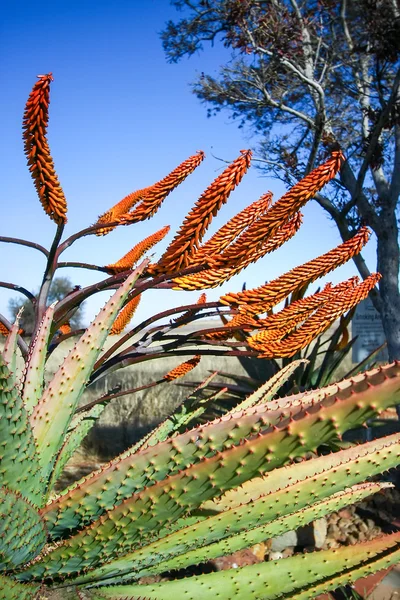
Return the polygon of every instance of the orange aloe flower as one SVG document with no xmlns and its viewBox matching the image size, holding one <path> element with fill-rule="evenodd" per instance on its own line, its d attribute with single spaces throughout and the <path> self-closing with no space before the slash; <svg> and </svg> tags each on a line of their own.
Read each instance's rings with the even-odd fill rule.
<svg viewBox="0 0 400 600">
<path fill-rule="evenodd" d="M 1 322 L 0 323 L 0 335 L 4 336 L 8 336 L 9 335 L 9 331 L 7 327 Z"/>
<path fill-rule="evenodd" d="M 53 80 L 52 73 L 45 75 L 39 75 L 38 80 L 33 87 L 26 104 L 23 120 L 23 127 L 24 149 L 35 187 L 44 210 L 56 224 L 61 225 L 67 223 L 67 205 L 65 197 L 56 174 L 46 135 L 48 120 L 48 110 L 50 99 L 50 84 Z"/>
<path fill-rule="evenodd" d="M 213 218 L 228 198 L 230 194 L 239 183 L 250 165 L 252 151 L 246 150 L 218 176 L 204 192 L 184 220 L 174 239 L 168 247 L 155 268 L 155 273 L 172 272 L 177 271 L 189 265 L 195 255 L 205 233 Z"/>
<path fill-rule="evenodd" d="M 6 337 L 8 336 L 10 332 L 8 329 L 4 324 L 0 322 L 0 335 L 6 336 Z M 18 331 L 18 335 L 22 335 L 25 333 L 23 328 L 20 328 Z"/>
<path fill-rule="evenodd" d="M 272 193 L 268 192 L 260 198 L 248 206 L 232 218 L 223 226 L 206 242 L 198 249 L 193 259 L 195 263 L 200 264 L 204 258 L 208 256 L 212 257 L 221 254 L 245 229 L 259 218 L 263 214 L 267 211 L 271 204 L 272 198 Z"/>
<path fill-rule="evenodd" d="M 335 286 L 328 282 L 322 290 L 309 296 L 290 303 L 289 305 L 278 312 L 263 319 L 259 319 L 260 326 L 265 327 L 269 332 L 275 329 L 286 332 L 305 320 L 319 307 L 337 294 L 355 287 L 359 281 L 359 277 L 355 276 Z"/>
<path fill-rule="evenodd" d="M 192 309 L 185 312 L 181 315 L 173 320 L 175 322 L 174 323 L 178 324 L 186 320 L 197 313 L 200 308 L 198 309 Z M 206 301 L 206 294 L 202 293 L 199 297 L 196 303 L 197 305 L 201 305 L 205 303 Z"/>
<path fill-rule="evenodd" d="M 221 304 L 234 305 L 239 305 L 239 310 L 251 314 L 260 314 L 267 311 L 294 291 L 306 284 L 312 282 L 325 275 L 346 262 L 359 253 L 369 239 L 370 233 L 367 227 L 362 227 L 352 238 L 326 253 L 306 263 L 295 268 L 263 286 L 242 292 L 226 294 L 220 298 Z M 245 305 L 242 310 L 241 305 Z"/>
<path fill-rule="evenodd" d="M 336 295 L 315 311 L 313 315 L 306 320 L 304 324 L 284 339 L 279 341 L 268 341 L 267 336 L 263 337 L 263 332 L 258 333 L 254 336 L 247 339 L 250 346 L 261 352 L 261 358 L 282 357 L 288 357 L 293 356 L 296 352 L 310 344 L 316 337 L 325 331 L 341 316 L 356 306 L 359 302 L 367 297 L 369 293 L 378 282 L 382 276 L 378 273 L 372 274 L 360 284 Z"/>
<path fill-rule="evenodd" d="M 213 258 L 213 267 L 195 274 L 181 277 L 174 279 L 174 289 L 182 289 L 189 290 L 211 288 L 221 285 L 237 274 L 253 262 L 257 261 L 265 255 L 277 249 L 292 237 L 298 230 L 302 221 L 302 217 L 301 213 L 297 213 L 289 222 L 285 223 L 255 252 L 251 252 L 239 258 L 236 262 L 233 259 L 225 260 L 225 252 Z M 239 246 L 240 237 L 229 249 L 234 246 Z"/>
<path fill-rule="evenodd" d="M 327 183 L 336 175 L 340 168 L 344 157 L 340 152 L 333 152 L 331 156 L 326 162 L 315 169 L 295 185 L 270 208 L 258 221 L 248 228 L 241 238 L 241 247 L 237 255 L 238 247 L 232 247 L 227 249 L 226 254 L 226 259 L 238 260 L 239 258 L 258 250 L 268 237 L 274 233 L 284 222 L 293 215 Z"/>
<path fill-rule="evenodd" d="M 103 267 L 111 274 L 116 274 L 131 269 L 145 253 L 166 236 L 170 229 L 170 225 L 165 227 L 154 233 L 149 236 L 134 246 L 131 250 L 115 263 Z"/>
<path fill-rule="evenodd" d="M 183 376 L 189 372 L 193 369 L 199 364 L 202 355 L 195 355 L 193 358 L 179 365 L 173 369 L 163 376 L 163 380 L 164 379 L 168 381 L 172 381 Z"/>
<path fill-rule="evenodd" d="M 71 331 L 71 326 L 68 324 L 70 323 L 65 323 L 58 328 L 60 335 L 65 335 L 70 333 Z"/>
<path fill-rule="evenodd" d="M 108 223 L 119 221 L 120 217 L 126 213 L 138 202 L 144 199 L 146 193 L 151 187 L 147 187 L 133 192 L 124 197 L 122 200 L 99 217 L 97 223 L 95 224 Z M 111 227 L 105 227 L 97 230 L 95 235 L 100 236 L 105 235 L 112 231 L 116 226 Z"/>
<path fill-rule="evenodd" d="M 110 335 L 119 335 L 125 328 L 129 323 L 133 316 L 138 306 L 140 301 L 141 295 L 139 294 L 128 301 L 117 317 L 110 331 Z"/>
<path fill-rule="evenodd" d="M 130 194 L 98 218 L 97 224 L 119 221 L 124 224 L 129 224 L 147 219 L 153 216 L 160 207 L 163 201 L 172 190 L 185 180 L 185 178 L 196 169 L 205 157 L 204 152 L 198 150 L 197 154 L 190 157 L 183 162 L 164 178 L 153 185 L 136 191 Z M 115 227 L 106 227 L 98 230 L 95 235 L 104 235 L 116 228 Z M 140 204 L 131 212 L 129 212 L 132 207 L 136 205 L 140 200 Z"/>
</svg>

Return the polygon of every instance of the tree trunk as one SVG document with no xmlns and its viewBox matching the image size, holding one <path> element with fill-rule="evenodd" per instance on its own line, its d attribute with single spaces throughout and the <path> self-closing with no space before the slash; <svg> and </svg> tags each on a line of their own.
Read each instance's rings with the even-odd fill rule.
<svg viewBox="0 0 400 600">
<path fill-rule="evenodd" d="M 398 228 L 395 214 L 391 211 L 385 211 L 381 222 L 385 224 L 385 228 L 377 233 L 377 270 L 381 273 L 382 278 L 379 284 L 380 294 L 382 299 L 381 308 L 381 318 L 386 337 L 389 356 L 389 360 L 400 360 L 400 308 L 399 275 L 400 255 L 398 241 Z"/>
</svg>

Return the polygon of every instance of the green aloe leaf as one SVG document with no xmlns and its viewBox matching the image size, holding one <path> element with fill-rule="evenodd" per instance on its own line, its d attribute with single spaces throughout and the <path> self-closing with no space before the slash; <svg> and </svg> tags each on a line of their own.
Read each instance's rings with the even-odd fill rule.
<svg viewBox="0 0 400 600">
<path fill-rule="evenodd" d="M 305 364 L 309 361 L 305 359 L 300 359 L 292 362 L 288 365 L 282 368 L 279 372 L 274 375 L 264 384 L 248 397 L 241 403 L 232 409 L 231 413 L 237 412 L 239 410 L 244 410 L 253 406 L 254 406 L 271 401 L 281 387 L 288 381 L 291 376 L 301 364 Z"/>
<path fill-rule="evenodd" d="M 244 549 L 305 525 L 330 513 L 338 510 L 352 503 L 361 501 L 370 495 L 377 492 L 382 488 L 382 484 L 376 483 L 356 486 L 313 505 L 265 524 L 259 524 L 252 529 L 244 529 L 239 533 L 227 536 L 216 542 L 203 546 L 186 550 L 191 540 L 191 534 L 196 532 L 200 528 L 196 524 L 179 532 L 168 535 L 162 539 L 107 563 L 103 566 L 92 570 L 89 575 L 84 575 L 73 580 L 77 584 L 100 582 L 104 585 L 121 583 L 136 580 L 144 576 L 149 576 L 189 567 Z M 208 518 L 201 522 L 202 526 L 207 523 Z"/>
<path fill-rule="evenodd" d="M 40 553 L 46 542 L 46 534 L 44 522 L 35 508 L 19 495 L 5 488 L 0 488 L 0 570 L 5 570 L 14 568 L 25 563 L 34 558 Z"/>
<path fill-rule="evenodd" d="M 22 577 L 45 577 L 74 574 L 87 567 L 95 567 L 102 561 L 109 560 L 121 553 L 126 553 L 147 536 L 153 535 L 164 526 L 175 521 L 184 514 L 197 508 L 203 502 L 218 496 L 227 490 L 233 488 L 258 475 L 272 470 L 300 453 L 309 451 L 314 446 L 328 440 L 342 430 L 365 419 L 372 412 L 392 404 L 399 391 L 399 381 L 397 365 L 393 365 L 369 375 L 364 389 L 358 393 L 347 393 L 341 400 L 339 396 L 327 399 L 299 418 L 287 420 L 263 433 L 202 461 L 149 487 L 125 500 L 84 530 L 76 534 L 27 570 Z"/>
<path fill-rule="evenodd" d="M 292 405 L 289 398 L 283 399 L 285 410 L 269 411 L 264 405 L 224 417 L 210 424 L 177 436 L 159 445 L 133 455 L 128 451 L 91 476 L 79 482 L 66 493 L 44 508 L 43 514 L 52 537 L 62 536 L 65 530 L 71 530 L 89 522 L 142 490 L 151 483 L 160 481 L 168 475 L 172 476 L 202 459 L 215 469 L 216 476 L 224 471 L 217 466 L 221 456 L 218 452 L 237 446 L 231 456 L 234 463 L 235 477 L 228 476 L 229 470 L 225 473 L 229 486 L 218 487 L 218 477 L 215 483 L 215 492 L 210 498 L 251 478 L 280 466 L 289 459 L 299 456 L 364 421 L 400 400 L 400 365 L 394 364 L 357 377 L 350 382 L 342 382 L 332 389 L 333 393 L 319 402 L 314 403 L 314 394 L 307 395 L 307 404 L 303 405 L 295 395 Z M 242 439 L 258 434 L 261 438 L 253 437 L 243 444 Z M 243 465 L 250 469 L 244 473 Z M 193 488 L 197 489 L 197 483 L 193 482 Z"/>
<path fill-rule="evenodd" d="M 14 323 L 8 335 L 2 352 L 4 361 L 7 365 L 14 383 L 16 383 L 17 357 L 17 344 L 19 328 L 19 323 L 20 319 L 23 309 L 21 308 L 18 313 Z"/>
<path fill-rule="evenodd" d="M 219 556 L 256 543 L 285 531 L 285 525 L 280 522 L 286 514 L 291 529 L 301 526 L 307 518 L 307 508 L 326 498 L 400 463 L 400 433 L 384 440 L 377 440 L 361 446 L 275 470 L 262 479 L 258 478 L 244 484 L 243 489 L 233 489 L 228 493 L 229 501 L 220 507 L 218 502 L 208 502 L 202 505 L 203 513 L 212 515 L 172 533 L 164 531 L 165 537 L 93 571 L 90 576 L 105 577 L 122 569 L 129 573 L 139 570 L 141 575 L 158 573 L 203 561 L 212 556 Z M 254 532 L 260 525 L 264 525 L 265 533 Z M 366 495 L 375 492 L 362 489 L 356 492 Z M 310 507 L 310 520 L 317 518 Z M 357 501 L 348 496 L 347 504 Z M 161 563 L 167 560 L 169 564 L 164 567 Z M 185 555 L 174 560 L 173 557 L 181 554 Z M 86 581 L 85 577 L 76 581 Z M 268 482 L 272 475 L 272 484 Z"/>
<path fill-rule="evenodd" d="M 298 555 L 284 560 L 272 561 L 264 563 L 166 582 L 150 585 L 126 585 L 103 588 L 98 591 L 94 590 L 91 594 L 93 600 L 108 598 L 119 599 L 148 598 L 152 600 L 175 600 L 180 597 L 189 600 L 231 600 L 235 598 L 246 598 L 246 600 L 265 600 L 294 598 L 303 600 L 313 598 L 322 590 L 333 589 L 344 583 L 350 583 L 363 576 L 396 563 L 400 557 L 400 532 L 357 545 L 357 552 L 351 547 Z"/>
<path fill-rule="evenodd" d="M 81 396 L 89 379 L 94 364 L 101 351 L 113 323 L 140 274 L 147 265 L 149 261 L 144 261 L 127 279 L 113 295 L 67 356 L 47 387 L 41 399 L 34 408 L 30 418 L 31 424 L 39 451 L 40 461 L 44 475 L 48 476 L 52 469 L 56 457 L 62 445 L 65 435 Z"/>
<path fill-rule="evenodd" d="M 32 584 L 26 585 L 19 583 L 10 577 L 0 574 L 0 600 L 32 600 L 35 598 L 36 594 L 40 588 L 40 584 Z"/>
<path fill-rule="evenodd" d="M 40 476 L 38 456 L 33 434 L 23 402 L 16 388 L 14 378 L 0 353 L 0 485 L 19 493 L 36 506 L 40 505 L 42 501 L 43 481 Z"/>
<path fill-rule="evenodd" d="M 148 447 L 164 441 L 175 433 L 188 425 L 192 421 L 202 415 L 206 409 L 206 404 L 216 399 L 222 392 L 217 392 L 210 397 L 204 400 L 199 400 L 195 393 L 205 388 L 208 384 L 218 373 L 214 372 L 196 387 L 190 395 L 186 397 L 173 413 L 169 416 L 147 436 L 143 439 L 143 443 L 139 447 L 143 450 Z"/>
<path fill-rule="evenodd" d="M 22 396 L 27 412 L 30 414 L 41 398 L 44 386 L 44 375 L 46 360 L 47 348 L 54 311 L 56 302 L 48 307 L 46 311 L 30 350 L 22 380 Z"/>
<path fill-rule="evenodd" d="M 48 487 L 49 491 L 53 489 L 63 470 L 66 464 L 76 451 L 81 444 L 83 440 L 93 426 L 104 410 L 106 406 L 99 404 L 94 406 L 89 410 L 84 413 L 79 413 L 79 419 L 77 419 L 74 428 L 66 433 L 65 440 L 55 462 Z"/>
</svg>

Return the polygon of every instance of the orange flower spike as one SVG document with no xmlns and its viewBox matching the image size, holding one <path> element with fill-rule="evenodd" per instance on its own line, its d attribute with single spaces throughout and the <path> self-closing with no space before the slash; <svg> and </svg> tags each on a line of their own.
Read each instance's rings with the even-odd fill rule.
<svg viewBox="0 0 400 600">
<path fill-rule="evenodd" d="M 192 370 L 199 364 L 202 355 L 196 355 L 191 359 L 179 365 L 173 369 L 163 376 L 163 379 L 167 381 L 172 381 L 185 375 Z"/>
<path fill-rule="evenodd" d="M 225 252 L 212 259 L 216 266 L 210 269 L 202 271 L 199 273 L 174 279 L 174 289 L 182 289 L 189 290 L 211 288 L 221 285 L 252 263 L 258 260 L 265 255 L 275 250 L 286 242 L 296 233 L 300 226 L 302 221 L 302 217 L 301 213 L 297 213 L 288 223 L 286 223 L 279 229 L 275 233 L 257 252 L 250 253 L 236 262 L 232 258 L 229 262 L 225 260 Z M 240 242 L 235 242 L 231 247 L 235 246 Z M 195 257 L 197 260 L 197 253 Z"/>
<path fill-rule="evenodd" d="M 125 328 L 131 320 L 139 304 L 141 298 L 140 294 L 129 300 L 117 317 L 110 331 L 110 335 L 119 335 Z"/>
<path fill-rule="evenodd" d="M 331 157 L 323 164 L 315 169 L 295 185 L 271 207 L 266 214 L 261 217 L 259 221 L 247 229 L 242 239 L 242 246 L 238 257 L 237 248 L 228 248 L 226 254 L 226 260 L 236 259 L 258 249 L 265 241 L 279 226 L 294 214 L 299 211 L 304 204 L 310 199 L 332 179 L 340 169 L 342 162 L 344 158 L 341 152 L 337 151 L 332 153 Z"/>
<path fill-rule="evenodd" d="M 170 230 L 170 226 L 166 226 L 146 238 L 137 244 L 126 254 L 118 261 L 115 263 L 105 266 L 109 274 L 116 274 L 127 270 L 131 270 L 141 257 L 150 249 L 164 238 Z"/>
<path fill-rule="evenodd" d="M 193 258 L 210 223 L 221 207 L 227 200 L 230 194 L 240 182 L 250 165 L 251 150 L 243 151 L 240 156 L 223 171 L 204 192 L 184 220 L 174 239 L 158 263 L 158 272 L 172 272 L 188 266 Z"/>
<path fill-rule="evenodd" d="M 294 291 L 306 283 L 310 283 L 325 275 L 346 262 L 359 253 L 369 239 L 370 233 L 367 227 L 362 227 L 353 237 L 330 251 L 295 268 L 272 281 L 258 288 L 237 293 L 230 293 L 221 297 L 220 300 L 222 304 L 246 305 L 245 311 L 254 314 L 265 312 L 282 300 Z"/>
<path fill-rule="evenodd" d="M 353 288 L 359 282 L 358 277 L 354 277 L 335 286 L 330 283 L 326 284 L 323 290 L 304 298 L 294 301 L 278 312 L 263 319 L 259 320 L 261 326 L 267 328 L 269 331 L 273 329 L 281 329 L 292 328 L 306 319 L 318 308 L 337 293 Z"/>
<path fill-rule="evenodd" d="M 271 204 L 272 198 L 272 193 L 268 192 L 260 198 L 248 206 L 236 215 L 222 227 L 206 242 L 198 250 L 194 258 L 196 263 L 200 263 L 203 258 L 208 255 L 213 256 L 222 253 L 236 237 L 242 233 L 245 229 L 255 221 L 263 214 L 267 211 Z"/>
<path fill-rule="evenodd" d="M 152 217 L 156 212 L 167 195 L 181 183 L 197 168 L 204 159 L 205 155 L 203 151 L 198 151 L 196 155 L 191 156 L 162 180 L 148 188 L 141 203 L 132 212 L 127 215 L 123 215 L 123 219 L 128 223 L 138 222 Z"/>
<path fill-rule="evenodd" d="M 127 195 L 119 202 L 105 213 L 99 217 L 96 224 L 105 223 L 110 223 L 118 221 L 120 217 L 126 213 L 138 202 L 144 198 L 146 193 L 150 188 L 142 188 L 144 189 L 137 190 Z M 96 231 L 96 235 L 99 236 L 105 235 L 113 230 L 115 226 L 109 227 L 102 228 Z"/>
<path fill-rule="evenodd" d="M 46 136 L 48 121 L 48 108 L 50 100 L 50 84 L 53 80 L 52 73 L 45 75 L 39 75 L 26 104 L 23 120 L 23 127 L 24 149 L 35 187 L 44 210 L 56 224 L 61 225 L 67 223 L 67 204 L 64 194 L 57 177 Z"/>
<path fill-rule="evenodd" d="M 195 155 L 191 156 L 174 169 L 171 173 L 161 180 L 153 185 L 136 191 L 128 195 L 105 213 L 99 217 L 97 223 L 109 223 L 120 220 L 125 224 L 129 224 L 147 219 L 154 215 L 167 195 L 176 187 L 183 182 L 186 177 L 195 170 L 203 160 L 205 156 L 204 152 L 200 151 Z M 114 227 L 106 227 L 97 231 L 95 235 L 105 235 L 114 229 Z M 139 201 L 141 202 L 133 212 L 129 212 Z"/>
<path fill-rule="evenodd" d="M 373 273 L 360 284 L 335 296 L 321 307 L 299 328 L 282 341 L 263 344 L 258 334 L 252 338 L 248 338 L 247 341 L 251 347 L 258 349 L 262 353 L 261 357 L 265 358 L 276 357 L 288 357 L 293 356 L 296 352 L 310 344 L 316 337 L 325 331 L 341 316 L 353 308 L 361 301 L 367 297 L 369 293 L 382 277 L 379 273 Z"/>
<path fill-rule="evenodd" d="M 269 237 L 266 240 L 257 251 L 248 252 L 241 260 L 240 265 L 240 270 L 244 268 L 268 254 L 276 250 L 295 235 L 301 226 L 303 217 L 302 213 L 298 212 L 288 221 L 282 225 Z M 241 242 L 240 237 L 231 248 L 234 249 L 234 245 L 240 248 Z M 223 254 L 221 258 L 225 258 Z"/>
<path fill-rule="evenodd" d="M 192 309 L 185 312 L 181 315 L 173 320 L 175 322 L 174 323 L 178 324 L 184 321 L 192 316 L 198 312 L 197 310 L 193 309 Z M 202 293 L 199 297 L 196 303 L 198 305 L 204 304 L 206 301 L 206 294 Z"/>
</svg>

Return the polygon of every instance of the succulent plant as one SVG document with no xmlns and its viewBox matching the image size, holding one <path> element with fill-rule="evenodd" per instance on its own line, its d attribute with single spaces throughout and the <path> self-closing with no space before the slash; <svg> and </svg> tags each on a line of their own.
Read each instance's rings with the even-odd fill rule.
<svg viewBox="0 0 400 600">
<path fill-rule="evenodd" d="M 61 491 L 54 488 L 64 467 L 108 402 L 129 391 L 111 392 L 86 406 L 82 398 L 85 388 L 106 372 L 167 355 L 195 356 L 149 385 L 166 385 L 195 367 L 204 353 L 243 356 L 291 356 L 364 297 L 379 279 L 378 274 L 359 284 L 353 279 L 320 295 L 314 294 L 288 316 L 282 310 L 278 329 L 271 326 L 271 307 L 289 294 L 340 265 L 360 250 L 369 235 L 365 227 L 345 244 L 257 289 L 224 295 L 219 301 L 206 303 L 204 295 L 194 304 L 165 311 L 133 328 L 105 351 L 104 342 L 127 325 L 143 292 L 158 285 L 187 290 L 215 287 L 288 239 L 300 225 L 299 208 L 339 170 L 342 157 L 337 153 L 271 206 L 268 195 L 238 215 L 204 243 L 203 238 L 210 221 L 249 167 L 250 152 L 243 152 L 200 197 L 160 259 L 152 264 L 146 258 L 136 267 L 143 254 L 168 233 L 167 227 L 142 241 L 120 260 L 103 267 L 81 263 L 60 263 L 60 254 L 83 235 L 106 235 L 116 228 L 152 217 L 166 197 L 205 157 L 199 152 L 159 182 L 129 195 L 99 218 L 96 224 L 61 242 L 68 206 L 56 175 L 46 138 L 51 75 L 40 76 L 29 98 L 24 119 L 25 152 L 43 209 L 58 226 L 50 251 L 32 242 L 2 237 L 0 241 L 28 245 L 45 253 L 48 262 L 37 299 L 19 287 L 36 305 L 36 330 L 28 344 L 20 335 L 18 320 L 12 325 L 1 316 L 2 331 L 7 337 L 0 358 L 0 600 L 52 598 L 221 598 L 310 598 L 399 561 L 400 534 L 392 533 L 352 549 L 330 550 L 228 571 L 173 579 L 173 572 L 249 546 L 292 529 L 377 492 L 388 486 L 373 477 L 399 464 L 400 440 L 399 434 L 310 459 L 310 452 L 400 401 L 400 364 L 395 363 L 317 390 L 276 399 L 276 392 L 300 364 L 289 364 L 228 414 L 201 425 L 197 422 L 205 407 L 193 394 L 153 432 L 107 464 Z M 47 292 L 57 269 L 67 265 L 98 270 L 112 275 L 103 281 L 75 291 L 56 304 L 47 306 Z M 117 289 L 90 326 L 83 333 L 69 331 L 67 321 L 80 302 L 98 290 Z M 236 319 L 231 329 L 245 333 L 245 340 L 231 342 L 214 338 L 225 328 L 179 333 L 181 325 L 215 313 L 215 308 Z M 47 359 L 56 346 L 75 334 L 76 343 L 48 382 Z M 172 580 L 145 585 L 141 577 L 168 572 Z M 17 353 L 24 358 L 23 372 L 18 371 Z M 160 319 L 163 324 L 147 328 Z"/>
</svg>

